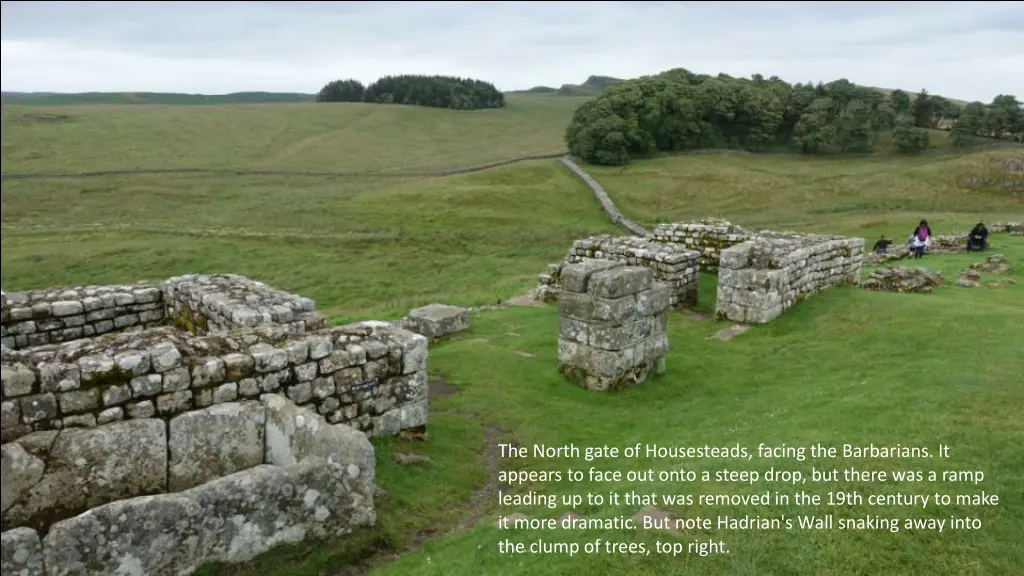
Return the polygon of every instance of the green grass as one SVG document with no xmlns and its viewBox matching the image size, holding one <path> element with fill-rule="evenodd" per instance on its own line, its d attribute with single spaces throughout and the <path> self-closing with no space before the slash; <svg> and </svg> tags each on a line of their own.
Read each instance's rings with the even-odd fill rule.
<svg viewBox="0 0 1024 576">
<path fill-rule="evenodd" d="M 627 217 L 642 223 L 682 221 L 711 216 L 725 217 L 744 226 L 777 228 L 874 236 L 883 231 L 892 235 L 906 235 L 921 218 L 928 219 L 936 234 L 968 230 L 979 218 L 991 222 L 1024 218 L 1024 203 L 1017 191 L 989 188 L 974 189 L 963 186 L 965 178 L 991 174 L 998 158 L 1021 155 L 1019 151 L 1003 150 L 960 155 L 842 159 L 795 158 L 790 156 L 751 157 L 726 154 L 666 157 L 638 162 L 622 168 L 587 167 L 588 172 L 600 182 Z"/>
<path fill-rule="evenodd" d="M 314 298 L 322 310 L 343 319 L 371 316 L 397 317 L 412 307 L 441 300 L 455 304 L 489 304 L 518 295 L 534 284 L 545 263 L 560 260 L 575 238 L 615 231 L 584 186 L 553 159 L 451 178 L 407 181 L 288 177 L 147 176 L 76 179 L 6 181 L 3 185 L 3 265 L 0 271 L 5 291 L 61 284 L 107 284 L 193 272 L 233 272 L 259 279 L 277 287 Z"/>
<path fill-rule="evenodd" d="M 942 270 L 949 281 L 932 295 L 901 295 L 840 288 L 813 297 L 772 322 L 726 342 L 709 339 L 725 323 L 688 321 L 673 312 L 668 374 L 620 395 L 571 388 L 555 371 L 558 315 L 554 308 L 510 309 L 474 314 L 470 332 L 431 348 L 429 365 L 463 390 L 433 401 L 427 443 L 377 438 L 379 482 L 387 494 L 377 503 L 379 526 L 335 542 L 307 543 L 274 551 L 252 563 L 204 573 L 287 575 L 328 574 L 383 547 L 396 552 L 425 540 L 423 546 L 380 568 L 383 575 L 470 574 L 932 574 L 1017 574 L 1024 563 L 1024 477 L 1021 372 L 1024 366 L 1019 326 L 1024 322 L 1024 241 L 999 235 L 992 246 L 1013 260 L 1016 285 L 962 290 L 951 283 L 977 255 L 930 256 L 921 263 Z M 190 272 L 233 272 L 312 298 L 336 321 L 394 317 L 429 301 L 478 306 L 520 294 L 580 236 L 616 232 L 585 187 L 554 159 L 447 178 L 156 175 L 2 181 L 2 281 L 5 291 L 61 285 L 131 282 Z M 986 522 L 981 531 L 950 533 L 718 533 L 732 553 L 710 557 L 534 556 L 500 557 L 495 544 L 503 536 L 525 543 L 536 538 L 688 541 L 708 534 L 591 533 L 503 534 L 492 526 L 498 511 L 493 497 L 479 504 L 472 497 L 488 475 L 481 446 L 494 434 L 519 442 L 602 444 L 858 443 L 952 445 L 949 466 L 986 471 L 984 489 L 1003 498 L 997 509 L 934 511 L 937 517 L 970 513 Z M 374 105 L 202 107 L 67 107 L 65 123 L 23 119 L 28 107 L 4 107 L 3 166 L 9 172 L 192 166 L 356 171 L 442 169 L 560 150 L 562 131 L 575 104 L 565 98 L 520 97 L 501 111 L 460 112 Z M 922 217 L 939 233 L 965 229 L 976 220 L 1021 220 L 1024 208 L 1012 191 L 961 188 L 962 179 L 988 172 L 1004 151 L 969 155 L 912 158 L 830 159 L 720 155 L 667 157 L 637 162 L 625 168 L 589 168 L 629 217 L 648 223 L 721 215 L 741 225 L 865 235 L 903 235 Z M 593 464 L 605 468 L 717 467 L 717 463 L 667 463 L 642 460 Z M 532 486 L 563 494 L 640 488 L 624 482 L 605 485 Z M 744 494 L 771 488 L 762 484 L 672 488 Z M 398 450 L 428 454 L 428 465 L 399 467 L 390 456 Z M 577 510 L 590 518 L 632 513 L 637 507 L 605 505 Z M 703 276 L 699 310 L 713 310 L 715 277 Z M 923 517 L 929 513 L 878 507 L 862 513 Z M 840 484 L 837 488 L 892 492 L 899 487 Z M 673 511 L 685 516 L 720 512 L 697 505 Z M 556 517 L 562 510 L 523 509 L 531 517 Z M 527 468 L 565 467 L 567 463 L 528 461 Z M 761 514 L 794 514 L 794 507 L 772 507 Z M 964 489 L 926 485 L 922 492 Z M 751 462 L 758 471 L 782 462 Z"/>
<path fill-rule="evenodd" d="M 101 105 L 54 107 L 3 106 L 3 172 L 59 172 L 182 167 L 310 170 L 351 172 L 400 171 L 426 171 L 475 166 L 525 156 L 564 152 L 564 131 L 576 106 L 585 98 L 551 98 L 522 96 L 508 98 L 507 108 L 466 112 L 411 106 L 368 104 L 257 104 L 234 106 L 131 106 Z M 69 117 L 64 121 L 34 121 L 37 114 L 59 114 Z"/>
</svg>

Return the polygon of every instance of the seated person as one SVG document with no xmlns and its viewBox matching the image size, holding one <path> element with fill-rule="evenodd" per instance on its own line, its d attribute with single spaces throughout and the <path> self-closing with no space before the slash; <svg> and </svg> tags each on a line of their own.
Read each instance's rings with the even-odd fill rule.
<svg viewBox="0 0 1024 576">
<path fill-rule="evenodd" d="M 886 238 L 883 234 L 879 240 L 875 243 L 873 249 L 876 253 L 880 254 L 887 253 L 889 248 L 893 243 L 892 241 Z"/>
<path fill-rule="evenodd" d="M 968 236 L 967 251 L 983 251 L 987 246 L 987 240 L 988 230 L 981 221 L 969 232 Z"/>
</svg>

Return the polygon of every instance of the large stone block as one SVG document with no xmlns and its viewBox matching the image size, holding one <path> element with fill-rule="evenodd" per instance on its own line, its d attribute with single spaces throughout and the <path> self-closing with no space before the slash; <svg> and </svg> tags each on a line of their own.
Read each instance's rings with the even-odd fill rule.
<svg viewBox="0 0 1024 576">
<path fill-rule="evenodd" d="M 0 533 L 0 564 L 4 576 L 44 576 L 45 572 L 43 563 L 42 548 L 39 536 L 35 530 L 25 527 L 20 527 Z"/>
<path fill-rule="evenodd" d="M 264 460 L 264 434 L 266 411 L 258 401 L 221 403 L 201 410 L 182 414 L 170 420 L 168 445 L 169 459 L 168 490 L 173 492 L 185 490 L 217 478 L 260 465 Z"/>
<path fill-rule="evenodd" d="M 469 311 L 464 308 L 440 304 L 432 304 L 411 310 L 407 317 L 412 330 L 430 339 L 440 338 L 469 329 Z"/>
<path fill-rule="evenodd" d="M 94 508 L 87 513 L 55 524 L 43 540 L 43 555 L 49 576 L 132 574 L 185 574 L 211 562 L 238 562 L 248 560 L 280 544 L 335 537 L 375 522 L 372 493 L 361 490 L 347 470 L 342 474 L 323 457 L 309 457 L 291 466 L 284 467 L 264 465 L 215 480 L 183 492 L 122 500 Z"/>
<path fill-rule="evenodd" d="M 163 492 L 167 485 L 167 443 L 165 422 L 154 419 L 139 419 L 112 423 L 95 428 L 80 428 L 49 432 L 39 432 L 17 439 L 23 450 L 46 463 L 45 471 L 35 484 L 30 486 L 31 461 L 21 455 L 21 480 L 16 484 L 18 495 L 3 513 L 3 525 L 18 525 L 44 529 L 51 523 L 105 503 L 139 495 Z M 12 454 L 5 451 L 5 458 Z M 7 483 L 6 473 L 3 483 Z"/>
</svg>

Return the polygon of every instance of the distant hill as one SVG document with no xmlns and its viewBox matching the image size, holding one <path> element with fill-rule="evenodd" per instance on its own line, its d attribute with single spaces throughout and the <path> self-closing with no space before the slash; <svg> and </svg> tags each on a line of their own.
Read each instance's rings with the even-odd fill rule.
<svg viewBox="0 0 1024 576">
<path fill-rule="evenodd" d="M 186 94 L 180 93 L 130 92 L 49 93 L 47 92 L 1 92 L 0 97 L 4 103 L 13 104 L 40 105 L 114 104 L 147 104 L 192 105 L 240 104 L 255 103 L 292 103 L 313 102 L 317 97 L 313 94 L 261 92 L 242 92 L 220 95 Z"/>
<path fill-rule="evenodd" d="M 597 96 L 604 92 L 605 89 L 612 85 L 622 82 L 622 79 L 604 76 L 590 76 L 581 84 L 564 84 L 557 89 L 549 86 L 537 86 L 526 90 L 518 91 L 515 93 L 530 94 L 541 94 L 557 96 Z"/>
</svg>

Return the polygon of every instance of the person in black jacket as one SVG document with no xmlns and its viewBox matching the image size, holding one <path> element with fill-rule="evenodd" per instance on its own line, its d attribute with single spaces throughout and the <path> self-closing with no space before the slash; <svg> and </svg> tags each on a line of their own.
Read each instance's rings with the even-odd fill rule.
<svg viewBox="0 0 1024 576">
<path fill-rule="evenodd" d="M 982 222 L 978 222 L 968 235 L 967 251 L 982 251 L 986 249 L 987 245 L 987 239 L 988 231 Z"/>
<path fill-rule="evenodd" d="M 876 254 L 883 254 L 888 252 L 889 248 L 893 243 L 892 241 L 886 238 L 884 233 L 879 240 L 875 243 L 873 248 Z"/>
</svg>

